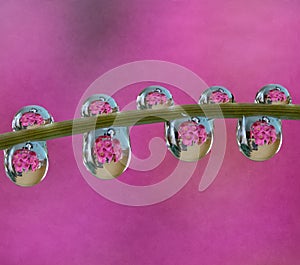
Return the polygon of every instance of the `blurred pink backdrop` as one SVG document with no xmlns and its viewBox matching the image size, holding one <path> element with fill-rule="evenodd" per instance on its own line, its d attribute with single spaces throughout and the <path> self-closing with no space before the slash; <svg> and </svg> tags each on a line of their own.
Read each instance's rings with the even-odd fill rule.
<svg viewBox="0 0 300 265">
<path fill-rule="evenodd" d="M 227 142 L 225 158 L 215 181 L 205 192 L 199 193 L 198 187 L 208 156 L 201 160 L 188 184 L 173 197 L 161 203 L 145 207 L 130 207 L 117 204 L 107 200 L 92 190 L 81 175 L 74 158 L 71 137 L 48 141 L 50 168 L 44 181 L 33 188 L 21 188 L 14 185 L 6 176 L 3 168 L 0 172 L 0 265 L 29 264 L 35 265 L 46 264 L 104 264 L 143 264 L 230 265 L 234 264 L 253 265 L 271 264 L 278 265 L 295 265 L 300 258 L 299 193 L 300 184 L 298 159 L 300 144 L 296 139 L 300 126 L 299 121 L 283 121 L 283 145 L 281 151 L 271 160 L 261 163 L 256 163 L 246 159 L 239 151 L 235 139 L 236 120 L 227 120 Z M 60 1 L 59 0 L 0 1 L 0 49 L 1 114 L 0 133 L 10 131 L 12 117 L 22 106 L 33 104 L 41 105 L 48 109 L 57 121 L 72 119 L 82 95 L 93 81 L 109 70 L 132 61 L 153 59 L 167 61 L 181 65 L 196 73 L 209 85 L 223 85 L 232 91 L 238 102 L 252 102 L 258 89 L 269 83 L 278 83 L 289 89 L 295 104 L 300 104 L 299 78 L 300 70 L 300 16 L 300 3 L 296 0 L 270 0 L 262 1 L 218 0 L 128 1 L 116 0 Z M 165 175 L 157 173 L 135 180 L 140 176 L 132 171 L 129 178 L 121 181 L 135 181 L 139 184 L 146 185 L 160 180 Z M 135 136 L 132 147 L 137 157 L 143 158 L 149 155 L 148 145 L 143 146 L 144 139 Z M 158 136 L 151 128 L 159 128 L 163 137 L 163 125 L 139 127 L 133 134 L 144 133 L 144 138 Z M 126 88 L 116 99 L 122 108 L 138 94 L 126 93 Z M 173 94 L 178 104 L 190 103 L 189 98 L 174 89 Z M 166 172 L 171 163 L 163 167 Z"/>
</svg>

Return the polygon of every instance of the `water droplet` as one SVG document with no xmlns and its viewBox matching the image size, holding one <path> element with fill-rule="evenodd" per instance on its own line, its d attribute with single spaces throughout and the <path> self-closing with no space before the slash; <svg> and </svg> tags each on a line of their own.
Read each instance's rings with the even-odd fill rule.
<svg viewBox="0 0 300 265">
<path fill-rule="evenodd" d="M 212 86 L 203 92 L 199 100 L 199 104 L 214 104 L 233 103 L 234 101 L 234 97 L 232 93 L 227 89 L 225 87 L 219 86 Z"/>
<path fill-rule="evenodd" d="M 29 143 L 20 144 L 16 145 L 11 148 L 4 151 L 5 159 L 5 168 L 7 176 L 16 184 L 23 187 L 32 186 L 37 184 L 43 180 L 46 175 L 48 168 L 48 161 L 47 150 L 42 147 L 38 142 L 33 142 Z M 28 148 L 30 145 L 30 149 Z"/>
<path fill-rule="evenodd" d="M 183 161 L 191 162 L 196 161 L 205 156 L 209 151 L 211 147 L 213 140 L 213 126 L 212 121 L 208 121 L 206 118 L 200 117 L 188 117 L 184 118 L 178 119 L 166 122 L 166 139 L 168 148 L 174 156 Z"/>
<path fill-rule="evenodd" d="M 141 110 L 142 109 L 158 109 L 173 106 L 174 102 L 171 94 L 166 88 L 159 86 L 149 86 L 142 91 L 137 98 L 137 108 Z"/>
<path fill-rule="evenodd" d="M 34 105 L 29 105 L 31 106 L 26 106 L 19 110 L 14 117 L 13 121 L 12 122 L 12 127 L 13 131 L 17 131 L 19 130 L 36 128 L 37 126 L 50 124 L 53 123 L 54 119 L 53 118 L 46 109 L 40 106 Z"/>
<path fill-rule="evenodd" d="M 257 161 L 264 161 L 269 159 L 273 157 L 279 150 L 282 142 L 281 121 L 275 118 L 262 116 L 253 116 L 251 117 L 244 117 L 238 121 L 237 134 L 237 141 L 241 152 L 247 157 L 252 160 Z"/>
<path fill-rule="evenodd" d="M 103 128 L 83 134 L 83 162 L 87 169 L 95 176 L 101 179 L 109 179 L 116 178 L 124 172 L 128 166 L 130 161 L 131 153 L 129 134 L 127 127 L 112 127 L 108 128 Z M 97 115 L 103 115 L 114 112 L 117 112 L 119 108 L 114 99 L 106 95 L 100 94 L 102 95 L 94 95 L 86 100 L 82 107 L 82 116 L 87 117 Z"/>
<path fill-rule="evenodd" d="M 287 89 L 280 85 L 276 84 L 269 84 L 271 85 L 267 85 L 260 89 L 256 95 L 255 99 L 255 103 L 268 104 L 278 104 L 282 105 L 291 103 L 291 97 Z"/>
<path fill-rule="evenodd" d="M 119 108 L 115 100 L 111 97 L 107 95 L 103 94 L 95 94 L 88 98 L 83 104 L 81 110 L 81 115 L 82 117 L 86 117 L 95 116 L 101 114 L 105 114 L 114 113 L 119 111 Z"/>
</svg>

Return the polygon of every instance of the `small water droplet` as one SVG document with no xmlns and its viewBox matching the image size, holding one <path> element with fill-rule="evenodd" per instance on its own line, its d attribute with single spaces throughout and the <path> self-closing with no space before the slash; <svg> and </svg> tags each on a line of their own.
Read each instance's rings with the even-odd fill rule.
<svg viewBox="0 0 300 265">
<path fill-rule="evenodd" d="M 199 100 L 199 104 L 214 104 L 233 103 L 234 101 L 234 97 L 232 93 L 227 89 L 225 87 L 219 86 L 212 86 L 203 92 Z"/>
<path fill-rule="evenodd" d="M 54 120 L 51 114 L 44 108 L 40 106 L 34 105 L 29 105 L 31 106 L 26 106 L 19 110 L 14 117 L 13 121 L 12 122 L 12 127 L 13 131 L 16 131 L 26 129 L 30 129 L 35 128 L 40 125 L 45 125 L 50 124 L 54 122 Z"/>
<path fill-rule="evenodd" d="M 256 95 L 255 99 L 255 103 L 268 104 L 278 104 L 280 105 L 289 104 L 292 102 L 291 97 L 287 89 L 282 86 L 278 84 L 270 84 L 261 88 Z"/>
<path fill-rule="evenodd" d="M 173 106 L 174 104 L 173 99 L 171 94 L 166 88 L 159 86 L 149 86 L 142 91 L 137 98 L 137 108 L 141 110 L 142 109 L 158 109 Z"/>
<path fill-rule="evenodd" d="M 114 113 L 119 111 L 119 108 L 115 100 L 111 97 L 107 95 L 103 94 L 95 94 L 88 98 L 83 104 L 81 110 L 81 115 L 82 117 L 86 117 L 95 116 L 101 114 L 105 114 Z"/>
</svg>

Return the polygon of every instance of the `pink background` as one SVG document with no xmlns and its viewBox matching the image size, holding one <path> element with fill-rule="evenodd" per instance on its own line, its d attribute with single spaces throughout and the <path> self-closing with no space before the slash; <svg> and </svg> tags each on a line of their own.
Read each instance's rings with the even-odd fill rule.
<svg viewBox="0 0 300 265">
<path fill-rule="evenodd" d="M 91 189 L 81 175 L 74 158 L 71 137 L 48 141 L 50 167 L 46 179 L 40 184 L 32 188 L 21 188 L 16 186 L 6 177 L 3 169 L 0 174 L 0 265 L 25 264 L 105 264 L 196 264 L 293 265 L 299 262 L 300 225 L 299 196 L 300 181 L 298 173 L 300 166 L 298 162 L 300 143 L 297 139 L 299 121 L 283 121 L 284 139 L 282 149 L 274 158 L 260 164 L 247 160 L 238 150 L 235 138 L 236 120 L 227 120 L 227 144 L 224 162 L 215 182 L 203 193 L 198 192 L 199 181 L 208 158 L 201 160 L 192 178 L 182 190 L 169 200 L 148 207 L 131 207 L 119 205 L 105 199 Z M 300 60 L 299 45 L 300 5 L 297 0 L 211 1 L 137 1 L 58 1 L 24 1 L 0 1 L 0 46 L 1 118 L 0 129 L 2 133 L 10 131 L 11 121 L 16 111 L 26 104 L 38 104 L 47 108 L 57 121 L 72 119 L 82 94 L 93 81 L 108 70 L 132 61 L 150 59 L 169 61 L 186 67 L 198 74 L 209 85 L 221 84 L 232 91 L 239 102 L 252 102 L 258 89 L 267 83 L 278 83 L 288 88 L 292 95 L 294 103 L 300 103 L 299 78 Z M 147 149 L 141 139 L 132 142 L 137 156 L 148 156 Z M 150 174 L 147 179 L 140 180 L 143 185 L 153 182 Z M 134 98 L 137 92 L 127 94 L 128 101 Z M 131 180 L 140 175 L 132 173 Z M 181 95 L 174 90 L 174 97 Z M 161 175 L 153 178 L 158 181 Z"/>
</svg>

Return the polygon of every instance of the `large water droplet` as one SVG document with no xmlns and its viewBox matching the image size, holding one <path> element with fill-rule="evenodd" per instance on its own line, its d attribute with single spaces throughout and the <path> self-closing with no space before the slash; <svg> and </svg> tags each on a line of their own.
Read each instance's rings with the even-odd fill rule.
<svg viewBox="0 0 300 265">
<path fill-rule="evenodd" d="M 37 184 L 43 180 L 46 175 L 48 168 L 48 160 L 47 151 L 37 142 L 30 142 L 16 145 L 9 149 L 5 150 L 4 154 L 5 156 L 5 168 L 7 176 L 16 184 L 23 187 L 30 186 Z"/>
<path fill-rule="evenodd" d="M 251 117 L 244 117 L 238 121 L 237 134 L 237 139 L 240 150 L 245 156 L 252 160 L 257 161 L 264 161 L 269 159 L 275 155 L 279 151 L 282 141 L 281 123 L 278 119 L 270 117 L 258 116 Z"/>
<path fill-rule="evenodd" d="M 109 128 L 103 128 L 83 134 L 83 162 L 87 169 L 95 176 L 101 179 L 109 179 L 116 178 L 124 172 L 128 166 L 130 161 L 131 153 L 129 134 L 127 127 L 111 127 Z M 98 95 L 94 95 L 86 100 L 82 107 L 82 116 L 86 117 L 91 116 L 108 114 L 113 112 L 117 112 L 119 108 L 114 99 L 106 95 L 100 94 Z"/>
<path fill-rule="evenodd" d="M 177 119 L 166 123 L 166 139 L 168 148 L 174 156 L 183 161 L 191 162 L 196 161 L 205 156 L 209 151 L 211 147 L 213 140 L 213 126 L 212 121 L 208 121 L 206 118 L 200 117 L 187 117 L 185 118 Z"/>
</svg>

